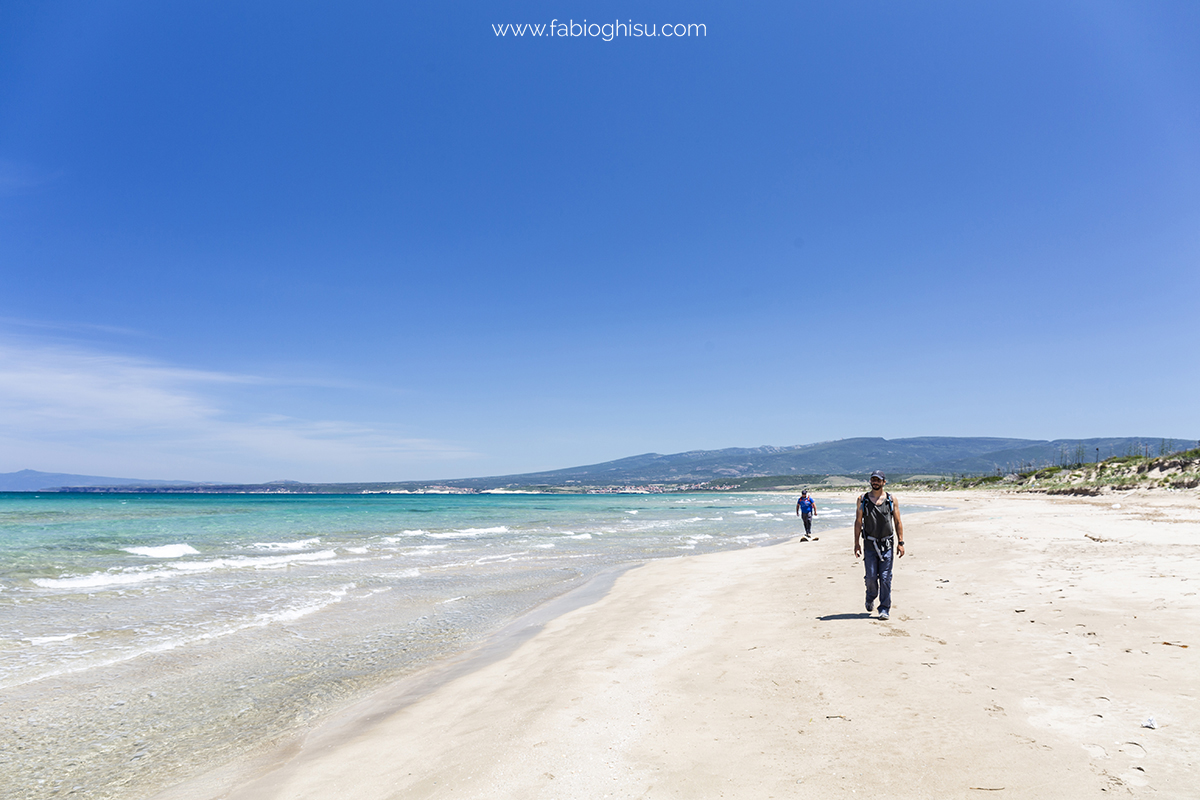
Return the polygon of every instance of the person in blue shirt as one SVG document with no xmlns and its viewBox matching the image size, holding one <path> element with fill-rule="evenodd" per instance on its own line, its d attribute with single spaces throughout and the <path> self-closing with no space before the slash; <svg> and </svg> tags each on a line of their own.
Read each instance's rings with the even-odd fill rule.
<svg viewBox="0 0 1200 800">
<path fill-rule="evenodd" d="M 805 530 L 805 534 L 802 540 L 808 540 L 811 535 L 812 518 L 816 515 L 815 502 L 805 489 L 797 502 L 796 514 L 802 518 Z"/>
</svg>

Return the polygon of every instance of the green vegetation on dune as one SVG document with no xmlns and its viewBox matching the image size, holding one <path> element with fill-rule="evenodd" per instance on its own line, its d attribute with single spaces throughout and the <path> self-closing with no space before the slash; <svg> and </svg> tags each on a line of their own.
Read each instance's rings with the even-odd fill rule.
<svg viewBox="0 0 1200 800">
<path fill-rule="evenodd" d="M 1020 491 L 1044 492 L 1051 494 L 1099 494 L 1103 492 L 1144 488 L 1189 489 L 1200 487 L 1200 447 L 1187 451 L 1157 456 L 1143 455 L 1123 455 L 1092 463 L 1082 463 L 1045 467 L 1018 473 L 965 478 L 950 483 L 950 488 L 991 488 L 1002 487 Z"/>
</svg>

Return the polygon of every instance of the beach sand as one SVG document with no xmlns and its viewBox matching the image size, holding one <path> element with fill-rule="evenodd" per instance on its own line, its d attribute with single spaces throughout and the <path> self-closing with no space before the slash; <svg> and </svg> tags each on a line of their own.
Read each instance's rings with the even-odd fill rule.
<svg viewBox="0 0 1200 800">
<path fill-rule="evenodd" d="M 892 620 L 879 622 L 863 612 L 862 562 L 853 558 L 849 528 L 821 532 L 821 540 L 652 562 L 621 575 L 604 597 L 550 619 L 533 635 L 475 667 L 414 677 L 349 710 L 288 749 L 256 762 L 227 767 L 158 795 L 162 800 L 456 798 L 986 798 L 1091 798 L 1114 795 L 1200 797 L 1200 494 L 1193 492 L 1128 492 L 1092 498 L 993 493 L 897 493 L 897 500 L 952 508 L 906 517 L 907 555 L 896 568 Z"/>
</svg>

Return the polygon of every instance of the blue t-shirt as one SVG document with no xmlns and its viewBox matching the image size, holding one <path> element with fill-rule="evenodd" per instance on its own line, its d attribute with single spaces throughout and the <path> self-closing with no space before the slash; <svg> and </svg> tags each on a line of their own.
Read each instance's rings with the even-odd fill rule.
<svg viewBox="0 0 1200 800">
<path fill-rule="evenodd" d="M 815 510 L 815 501 L 810 497 L 805 498 L 801 498 L 798 503 L 799 504 L 799 508 L 802 514 L 812 514 Z"/>
</svg>

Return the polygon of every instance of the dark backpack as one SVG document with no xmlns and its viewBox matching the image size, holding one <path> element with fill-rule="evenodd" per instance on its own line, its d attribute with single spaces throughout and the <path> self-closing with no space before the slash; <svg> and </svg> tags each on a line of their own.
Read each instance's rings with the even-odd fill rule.
<svg viewBox="0 0 1200 800">
<path fill-rule="evenodd" d="M 888 530 L 884 536 L 873 536 L 867 533 L 866 522 L 869 514 L 874 519 L 874 513 L 880 509 L 869 498 L 869 493 L 864 493 L 860 498 L 860 506 L 863 518 L 863 538 L 890 539 L 894 534 L 894 521 L 888 526 Z M 889 492 L 885 494 L 885 499 L 882 506 L 886 507 L 886 513 L 889 521 L 894 520 L 894 502 Z"/>
</svg>

